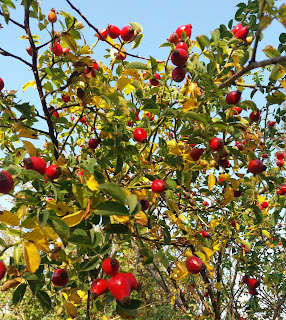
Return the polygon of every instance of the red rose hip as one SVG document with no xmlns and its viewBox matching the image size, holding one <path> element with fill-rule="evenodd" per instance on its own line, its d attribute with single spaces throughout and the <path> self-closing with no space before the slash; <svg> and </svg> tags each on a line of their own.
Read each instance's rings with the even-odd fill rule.
<svg viewBox="0 0 286 320">
<path fill-rule="evenodd" d="M 162 193 L 169 188 L 168 187 L 168 186 L 163 180 L 157 179 L 153 181 L 151 187 L 152 191 L 155 193 L 161 194 Z"/>
<path fill-rule="evenodd" d="M 104 279 L 95 279 L 91 284 L 91 293 L 93 293 L 97 295 L 98 296 L 103 294 L 107 291 L 108 287 L 108 284 L 106 280 Z"/>
<path fill-rule="evenodd" d="M 133 137 L 135 141 L 144 143 L 147 142 L 147 134 L 145 130 L 141 128 L 136 128 L 133 133 Z"/>
<path fill-rule="evenodd" d="M 53 272 L 51 280 L 52 282 L 55 286 L 63 287 L 67 284 L 69 280 L 69 276 L 66 270 L 64 269 L 58 269 Z"/>
<path fill-rule="evenodd" d="M 119 267 L 119 261 L 115 258 L 108 258 L 104 260 L 102 264 L 102 270 L 108 275 L 116 275 L 118 273 Z"/>
<path fill-rule="evenodd" d="M 0 171 L 0 193 L 2 193 L 6 194 L 10 192 L 13 189 L 14 185 L 14 181 L 10 173 L 5 171 Z"/>
<path fill-rule="evenodd" d="M 195 256 L 190 256 L 186 261 L 186 266 L 188 271 L 193 274 L 197 274 L 201 272 L 202 271 L 203 263 L 201 259 Z"/>
<path fill-rule="evenodd" d="M 28 158 L 24 159 L 24 164 L 26 169 L 29 169 L 34 170 L 38 172 L 42 175 L 44 175 L 46 171 L 46 163 L 42 158 L 36 157 L 30 157 L 32 158 Z"/>
</svg>

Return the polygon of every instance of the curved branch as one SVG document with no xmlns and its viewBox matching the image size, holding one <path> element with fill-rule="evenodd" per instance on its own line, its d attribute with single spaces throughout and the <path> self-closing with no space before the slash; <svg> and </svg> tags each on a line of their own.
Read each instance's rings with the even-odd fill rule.
<svg viewBox="0 0 286 320">
<path fill-rule="evenodd" d="M 268 59 L 258 62 L 250 62 L 249 65 L 243 68 L 227 80 L 221 84 L 220 84 L 218 88 L 221 89 L 228 87 L 229 85 L 234 84 L 236 80 L 251 70 L 262 67 L 275 64 L 286 61 L 286 56 L 279 56 L 277 57 Z"/>
<path fill-rule="evenodd" d="M 32 68 L 32 64 L 31 64 L 25 60 L 20 57 L 13 54 L 7 51 L 0 47 L 0 54 L 4 56 L 9 56 L 18 60 L 29 66 L 31 68 Z"/>
</svg>

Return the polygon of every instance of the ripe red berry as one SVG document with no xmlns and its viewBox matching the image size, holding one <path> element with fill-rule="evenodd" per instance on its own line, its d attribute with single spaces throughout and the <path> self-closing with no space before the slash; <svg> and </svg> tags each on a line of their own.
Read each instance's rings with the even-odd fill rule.
<svg viewBox="0 0 286 320">
<path fill-rule="evenodd" d="M 254 289 L 256 289 L 260 284 L 258 280 L 253 278 L 251 278 L 248 280 L 248 284 L 249 288 Z"/>
<path fill-rule="evenodd" d="M 31 46 L 27 46 L 29 47 L 26 47 L 26 50 L 29 55 L 32 56 L 32 51 Z"/>
<path fill-rule="evenodd" d="M 139 201 L 141 205 L 141 209 L 142 211 L 146 211 L 149 207 L 149 201 L 145 199 L 143 199 L 139 200 Z"/>
<path fill-rule="evenodd" d="M 55 108 L 53 107 L 49 107 L 51 108 L 48 108 L 49 113 L 53 115 L 51 116 L 55 116 L 57 120 L 58 118 L 59 120 L 59 116 L 60 117 L 58 112 L 53 110 L 55 110 Z"/>
<path fill-rule="evenodd" d="M 62 94 L 61 97 L 63 102 L 68 103 L 70 100 L 70 96 L 69 96 Z"/>
<path fill-rule="evenodd" d="M 249 293 L 252 295 L 258 295 L 258 291 L 255 289 L 251 289 L 253 288 L 249 289 Z"/>
<path fill-rule="evenodd" d="M 204 297 L 208 297 L 209 293 L 206 291 L 205 293 L 204 291 L 204 295 L 203 293 Z"/>
<path fill-rule="evenodd" d="M 157 179 L 153 181 L 151 187 L 152 191 L 155 193 L 161 194 L 162 193 L 169 188 L 168 187 L 168 186 L 163 180 Z"/>
<path fill-rule="evenodd" d="M 182 67 L 177 67 L 172 70 L 172 79 L 176 82 L 180 82 L 184 80 L 186 73 L 185 69 Z"/>
<path fill-rule="evenodd" d="M 62 55 L 63 51 L 62 46 L 58 43 L 56 43 L 52 42 L 50 46 L 50 50 L 54 53 L 55 56 L 58 56 Z"/>
<path fill-rule="evenodd" d="M 135 141 L 144 143 L 147 142 L 147 134 L 145 130 L 141 128 L 136 128 L 133 133 L 133 138 Z"/>
<path fill-rule="evenodd" d="M 161 79 L 161 76 L 157 73 L 155 73 L 153 78 L 149 79 L 150 83 L 154 86 L 158 86 L 159 85 L 159 81 L 157 81 Z"/>
<path fill-rule="evenodd" d="M 95 279 L 91 284 L 91 293 L 93 293 L 97 295 L 98 296 L 106 292 L 108 288 L 108 285 L 106 280 L 104 279 Z"/>
<path fill-rule="evenodd" d="M 201 259 L 195 256 L 190 256 L 186 261 L 186 266 L 188 271 L 193 274 L 197 274 L 201 272 L 202 271 L 203 263 Z"/>
<path fill-rule="evenodd" d="M 132 285 L 130 280 L 128 276 L 127 276 L 123 273 L 119 273 L 114 276 L 111 277 L 108 282 L 108 289 L 111 295 L 117 300 L 124 304 L 130 301 L 130 296 L 132 289 Z"/>
<path fill-rule="evenodd" d="M 64 286 L 68 283 L 69 279 L 69 276 L 66 270 L 64 269 L 58 269 L 53 272 L 51 280 L 55 286 L 63 287 Z"/>
<path fill-rule="evenodd" d="M 269 158 L 268 154 L 264 153 L 262 155 L 263 160 L 264 159 Z"/>
<path fill-rule="evenodd" d="M 3 82 L 2 78 L 0 78 L 0 92 L 4 87 L 4 80 Z"/>
<path fill-rule="evenodd" d="M 100 139 L 90 139 L 88 142 L 88 144 L 89 148 L 94 149 L 96 149 L 100 143 Z"/>
<path fill-rule="evenodd" d="M 129 278 L 129 279 L 131 283 L 131 288 L 135 290 L 137 289 L 138 285 L 138 283 L 135 277 L 132 273 L 128 272 L 124 274 Z"/>
<path fill-rule="evenodd" d="M 49 179 L 54 180 L 59 178 L 62 172 L 61 168 L 56 165 L 50 165 L 46 170 L 46 175 Z"/>
<path fill-rule="evenodd" d="M 10 192 L 13 189 L 14 185 L 14 181 L 10 173 L 5 171 L 0 171 L 0 193 L 2 193 L 6 194 Z"/>
<path fill-rule="evenodd" d="M 29 169 L 34 170 L 38 172 L 42 175 L 44 175 L 46 171 L 46 162 L 42 158 L 36 157 L 30 157 L 32 158 L 28 158 L 24 159 L 24 164 L 26 169 Z"/>
<path fill-rule="evenodd" d="M 273 127 L 276 123 L 275 121 L 269 121 L 268 125 L 269 127 Z"/>
<path fill-rule="evenodd" d="M 282 191 L 281 190 L 277 190 L 276 192 L 278 195 L 282 195 Z"/>
<path fill-rule="evenodd" d="M 121 36 L 122 40 L 128 42 L 128 41 L 132 41 L 133 40 L 135 36 L 135 32 L 133 28 L 130 26 L 124 26 L 121 30 Z"/>
<path fill-rule="evenodd" d="M 200 148 L 194 148 L 190 153 L 190 155 L 194 161 L 200 160 L 199 159 L 203 153 L 204 151 L 204 149 Z"/>
<path fill-rule="evenodd" d="M 179 40 L 179 38 L 177 34 L 178 33 L 173 32 L 175 33 L 172 33 L 168 39 L 169 42 L 172 43 L 177 44 Z"/>
<path fill-rule="evenodd" d="M 200 230 L 199 233 L 203 238 L 210 238 L 210 234 L 207 232 L 203 230 Z"/>
<path fill-rule="evenodd" d="M 247 37 L 249 32 L 249 28 L 247 27 L 242 27 L 240 28 L 235 32 L 234 37 L 241 40 L 245 41 Z"/>
<path fill-rule="evenodd" d="M 88 124 L 85 118 L 83 117 L 81 117 L 79 121 L 82 123 L 87 125 Z"/>
<path fill-rule="evenodd" d="M 204 206 L 208 206 L 210 204 L 206 201 L 204 201 L 203 204 Z"/>
<path fill-rule="evenodd" d="M 242 26 L 240 23 L 236 25 L 232 30 L 232 31 L 234 34 L 235 36 L 235 34 L 238 30 L 242 28 Z"/>
<path fill-rule="evenodd" d="M 99 31 L 99 34 L 96 35 L 97 38 L 99 38 L 99 40 L 103 41 L 103 39 L 107 39 L 108 34 L 109 32 L 107 28 L 105 28 Z"/>
<path fill-rule="evenodd" d="M 178 42 L 175 48 L 177 49 L 181 48 L 179 49 L 183 49 L 187 51 L 188 49 L 188 45 L 185 41 L 181 41 L 179 42 Z"/>
<path fill-rule="evenodd" d="M 222 150 L 224 146 L 224 142 L 223 139 L 222 139 L 215 137 L 213 138 L 209 141 L 210 150 L 211 149 L 213 151 L 217 151 Z"/>
<path fill-rule="evenodd" d="M 108 30 L 110 38 L 115 39 L 119 37 L 121 33 L 120 29 L 116 26 L 109 24 L 108 26 Z"/>
<path fill-rule="evenodd" d="M 285 158 L 285 156 L 284 152 L 280 151 L 276 153 L 276 158 L 280 160 Z"/>
<path fill-rule="evenodd" d="M 92 67 L 93 69 L 98 71 L 99 69 L 99 67 L 96 61 L 94 61 L 92 65 Z"/>
<path fill-rule="evenodd" d="M 247 275 L 244 275 L 242 278 L 242 282 L 246 284 L 248 284 L 249 278 Z"/>
<path fill-rule="evenodd" d="M 280 191 L 283 193 L 281 194 L 286 194 L 286 185 L 282 185 L 280 188 Z"/>
<path fill-rule="evenodd" d="M 3 262 L 1 260 L 0 263 L 0 280 L 4 277 L 6 272 L 6 268 Z"/>
<path fill-rule="evenodd" d="M 224 168 L 230 168 L 231 164 L 230 166 L 230 163 L 228 159 L 223 159 L 221 160 L 220 160 L 219 164 Z"/>
<path fill-rule="evenodd" d="M 254 174 L 259 174 L 266 170 L 266 167 L 261 160 L 257 159 L 255 159 L 251 161 L 248 166 L 248 171 Z"/>
<path fill-rule="evenodd" d="M 190 24 L 186 24 L 181 26 L 176 29 L 176 32 L 180 40 L 182 37 L 182 33 L 184 30 L 186 37 L 191 37 L 192 27 L 192 25 Z"/>
<path fill-rule="evenodd" d="M 276 164 L 278 167 L 283 167 L 284 165 L 284 160 L 278 160 L 277 159 Z"/>
<path fill-rule="evenodd" d="M 235 106 L 234 109 L 235 110 L 234 114 L 237 115 L 241 113 L 242 111 L 243 110 L 239 107 Z"/>
<path fill-rule="evenodd" d="M 70 48 L 68 47 L 64 48 L 63 49 L 63 54 L 68 53 L 70 50 Z"/>
<path fill-rule="evenodd" d="M 267 201 L 263 201 L 261 204 L 261 205 L 263 208 L 267 208 L 268 206 L 268 202 Z"/>
<path fill-rule="evenodd" d="M 241 91 L 233 91 L 229 92 L 226 96 L 226 101 L 229 105 L 233 105 L 237 104 L 240 100 L 241 96 Z"/>
<path fill-rule="evenodd" d="M 115 258 L 108 258 L 104 260 L 102 264 L 102 270 L 108 275 L 116 275 L 118 273 L 119 267 L 119 261 Z"/>
<path fill-rule="evenodd" d="M 188 52 L 186 50 L 182 49 L 174 49 L 171 55 L 171 60 L 174 65 L 181 67 L 185 65 L 188 59 Z"/>
<path fill-rule="evenodd" d="M 250 120 L 254 122 L 258 122 L 260 118 L 260 111 L 258 110 L 255 112 L 252 111 L 249 116 Z"/>
</svg>

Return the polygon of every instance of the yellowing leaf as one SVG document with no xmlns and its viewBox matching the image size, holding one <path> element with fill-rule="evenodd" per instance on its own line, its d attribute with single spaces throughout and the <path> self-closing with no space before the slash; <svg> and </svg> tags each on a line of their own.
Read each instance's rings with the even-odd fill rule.
<svg viewBox="0 0 286 320">
<path fill-rule="evenodd" d="M 266 236 L 267 238 L 271 238 L 271 237 L 270 233 L 266 230 L 262 230 L 262 234 Z"/>
<path fill-rule="evenodd" d="M 33 139 L 38 139 L 37 133 L 36 132 L 26 128 L 26 127 L 20 124 L 16 123 L 12 124 L 14 128 L 17 133 L 18 137 L 23 137 Z"/>
<path fill-rule="evenodd" d="M 0 222 L 2 222 L 9 225 L 14 226 L 18 226 L 19 224 L 19 219 L 16 215 L 11 212 L 7 211 L 0 211 Z"/>
<path fill-rule="evenodd" d="M 75 293 L 71 294 L 68 298 L 68 301 L 72 302 L 76 304 L 80 304 L 82 299 L 81 298 L 77 293 Z"/>
<path fill-rule="evenodd" d="M 142 211 L 138 212 L 138 213 L 134 215 L 135 222 L 140 225 L 142 226 L 147 225 L 148 221 L 148 219 L 146 215 L 143 211 Z"/>
<path fill-rule="evenodd" d="M 169 153 L 176 155 L 179 155 L 179 157 L 182 153 L 181 149 L 177 146 L 178 147 L 171 148 L 169 149 Z"/>
<path fill-rule="evenodd" d="M 230 175 L 228 174 L 221 174 L 220 173 L 219 178 L 224 180 L 225 181 L 229 181 L 230 179 Z"/>
<path fill-rule="evenodd" d="M 59 166 L 60 166 L 60 167 L 65 165 L 67 163 L 67 159 L 64 158 L 66 157 L 60 156 L 57 161 L 52 164 Z"/>
<path fill-rule="evenodd" d="M 75 52 L 77 51 L 77 46 L 76 42 L 71 34 L 67 32 L 61 32 L 61 35 L 60 36 L 62 41 L 65 42 L 72 51 Z"/>
<path fill-rule="evenodd" d="M 23 235 L 23 238 L 28 241 L 33 241 L 37 248 L 40 250 L 44 252 L 48 252 L 49 250 L 49 243 L 46 237 L 41 230 L 41 228 L 35 228 L 34 230 Z"/>
<path fill-rule="evenodd" d="M 207 247 L 203 247 L 202 246 L 201 251 L 203 251 L 207 256 L 209 260 L 213 254 L 212 250 Z"/>
<path fill-rule="evenodd" d="M 205 262 L 204 263 L 205 265 L 208 270 L 211 277 L 213 279 L 214 273 L 213 269 L 214 270 L 213 268 L 209 263 Z"/>
<path fill-rule="evenodd" d="M 31 86 L 35 88 L 36 88 L 36 82 L 37 81 L 33 80 L 31 81 L 30 81 L 24 84 L 23 88 L 23 92 L 25 92 L 27 88 L 29 88 Z"/>
<path fill-rule="evenodd" d="M 129 94 L 133 92 L 134 92 L 135 88 L 133 85 L 129 84 L 128 83 L 124 89 L 124 94 L 128 95 Z"/>
<path fill-rule="evenodd" d="M 190 98 L 190 99 L 186 101 L 183 105 L 183 111 L 185 112 L 196 108 L 196 106 L 197 108 L 199 104 L 197 103 L 197 99 L 193 98 Z"/>
<path fill-rule="evenodd" d="M 210 222 L 210 226 L 211 230 L 213 230 L 217 227 L 216 226 L 220 224 L 220 220 L 211 220 Z"/>
<path fill-rule="evenodd" d="M 24 242 L 23 245 L 23 250 L 24 260 L 26 264 L 26 266 L 28 270 L 31 274 L 35 273 L 38 269 L 40 265 L 41 261 L 41 257 L 40 256 L 37 248 L 34 243 L 30 242 Z"/>
<path fill-rule="evenodd" d="M 116 86 L 120 92 L 121 91 L 127 86 L 127 85 L 131 83 L 131 79 L 124 77 L 122 78 L 121 78 L 116 82 Z"/>
<path fill-rule="evenodd" d="M 231 180 L 231 184 L 233 188 L 233 189 L 237 191 L 240 185 L 240 182 L 238 180 L 232 179 Z"/>
<path fill-rule="evenodd" d="M 210 174 L 208 178 L 208 185 L 209 191 L 211 191 L 216 182 L 216 179 L 214 175 L 212 174 Z"/>
<path fill-rule="evenodd" d="M 73 208 L 69 206 L 64 202 L 61 201 L 57 202 L 54 200 L 50 200 L 49 202 L 48 200 L 46 207 L 51 210 L 55 210 L 58 216 L 62 216 L 70 214 L 74 212 L 74 208 Z"/>
<path fill-rule="evenodd" d="M 227 186 L 224 193 L 224 198 L 222 203 L 223 205 L 227 205 L 228 203 L 232 202 L 234 198 L 234 194 L 233 190 L 230 185 L 227 185 Z"/>
<path fill-rule="evenodd" d="M 31 157 L 35 157 L 37 155 L 37 151 L 33 144 L 31 142 L 22 140 L 23 144 L 25 145 L 26 149 L 30 156 Z"/>
<path fill-rule="evenodd" d="M 75 305 L 70 302 L 66 302 L 64 303 L 67 314 L 73 318 L 77 317 L 77 309 Z"/>
<path fill-rule="evenodd" d="M 123 74 L 131 76 L 136 79 L 138 80 L 140 77 L 137 69 L 130 69 L 123 71 Z"/>
<path fill-rule="evenodd" d="M 216 288 L 219 293 L 221 290 L 221 283 L 219 282 L 218 281 L 215 285 Z"/>
<path fill-rule="evenodd" d="M 213 247 L 213 251 L 215 252 L 220 250 L 221 244 L 222 243 L 216 243 Z"/>
<path fill-rule="evenodd" d="M 199 257 L 201 260 L 206 261 L 206 257 L 204 253 L 200 252 L 195 252 L 195 255 Z"/>
<path fill-rule="evenodd" d="M 80 223 L 82 220 L 85 214 L 85 211 L 83 210 L 81 210 L 76 212 L 63 217 L 62 218 L 63 221 L 70 227 L 72 227 Z"/>
<path fill-rule="evenodd" d="M 128 224 L 130 220 L 128 216 L 119 216 L 113 215 L 111 218 L 115 221 L 119 223 L 126 224 Z"/>
<path fill-rule="evenodd" d="M 92 191 L 99 190 L 97 189 L 98 183 L 93 175 L 91 175 L 87 182 L 87 184 L 88 188 Z"/>
<path fill-rule="evenodd" d="M 284 89 L 286 90 L 286 80 L 280 80 L 280 82 Z"/>
</svg>

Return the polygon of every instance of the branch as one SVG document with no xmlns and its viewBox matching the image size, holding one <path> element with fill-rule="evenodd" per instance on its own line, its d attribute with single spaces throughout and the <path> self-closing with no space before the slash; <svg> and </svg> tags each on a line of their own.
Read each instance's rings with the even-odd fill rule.
<svg viewBox="0 0 286 320">
<path fill-rule="evenodd" d="M 286 56 L 281 56 L 277 57 L 268 59 L 258 62 L 250 62 L 249 65 L 243 68 L 227 80 L 221 84 L 220 84 L 218 88 L 221 89 L 225 88 L 234 83 L 235 83 L 235 79 L 236 80 L 251 70 L 269 65 L 275 64 L 286 61 Z"/>
<path fill-rule="evenodd" d="M 25 29 L 24 25 L 21 24 L 14 20 L 9 17 L 9 21 L 10 21 L 19 27 L 23 29 Z M 1 14 L 4 18 L 4 15 L 2 11 L 0 11 L 0 16 Z"/>
<path fill-rule="evenodd" d="M 7 51 L 0 47 L 0 54 L 4 56 L 9 56 L 14 58 L 22 62 L 27 65 L 31 68 L 32 68 L 32 65 L 28 62 L 20 57 L 13 54 Z"/>
<path fill-rule="evenodd" d="M 280 309 L 283 303 L 285 302 L 286 298 L 286 294 L 284 294 L 284 295 L 280 301 L 277 305 L 274 311 L 274 314 L 272 320 L 275 320 L 277 317 Z"/>
</svg>

